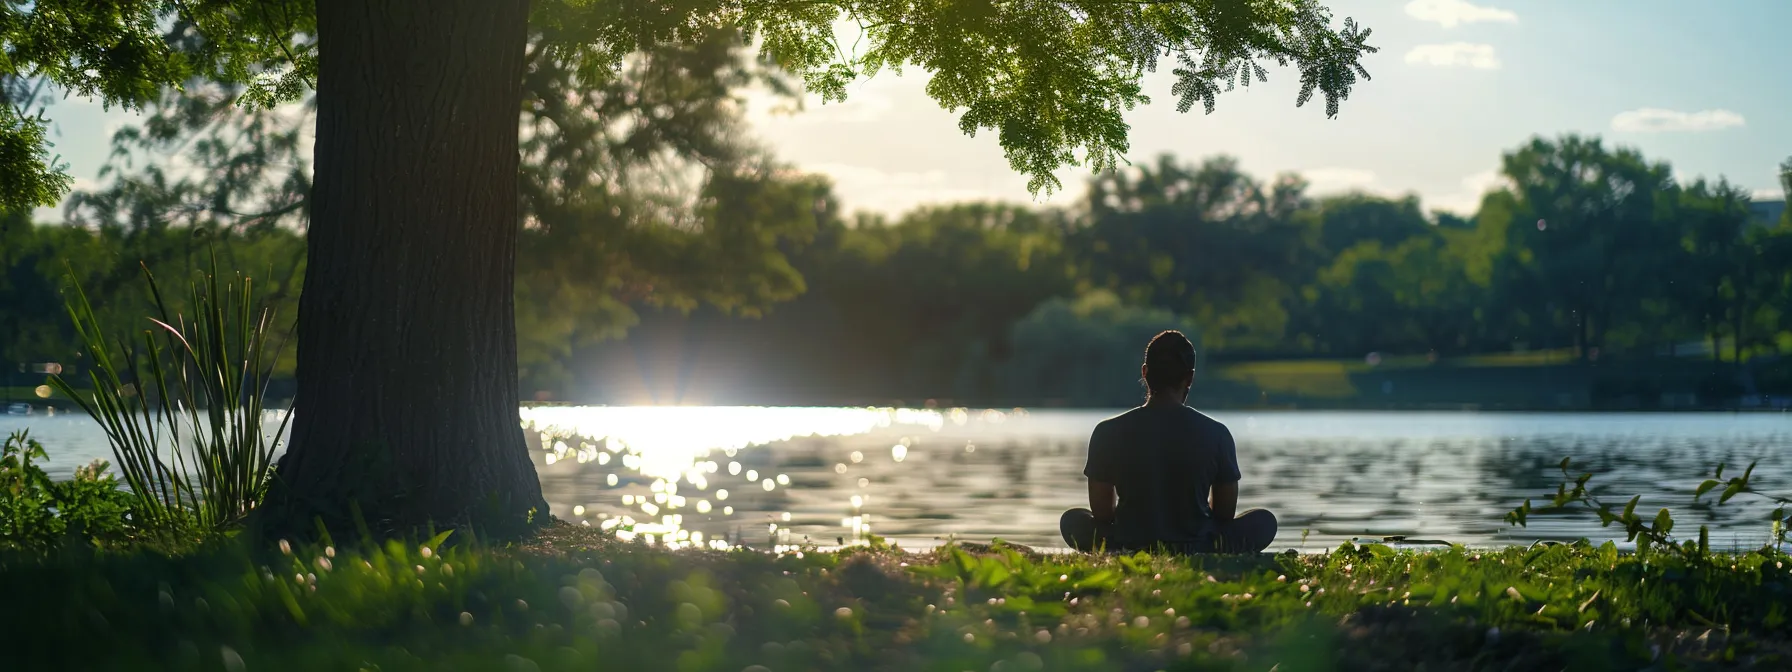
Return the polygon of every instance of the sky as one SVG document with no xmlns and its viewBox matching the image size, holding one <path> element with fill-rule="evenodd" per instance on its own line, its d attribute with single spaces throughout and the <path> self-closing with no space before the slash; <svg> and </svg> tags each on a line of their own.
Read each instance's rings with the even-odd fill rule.
<svg viewBox="0 0 1792 672">
<path fill-rule="evenodd" d="M 1792 26 L 1792 0 L 1330 0 L 1335 22 L 1351 16 L 1374 31 L 1369 43 L 1381 49 L 1364 60 L 1372 80 L 1359 82 L 1335 119 L 1326 119 L 1322 99 L 1297 108 L 1298 73 L 1271 66 L 1269 82 L 1221 95 L 1214 114 L 1176 112 L 1168 67 L 1143 83 L 1154 103 L 1130 112 L 1131 162 L 1148 163 L 1167 151 L 1188 162 L 1225 153 L 1258 177 L 1298 171 L 1317 194 L 1358 190 L 1389 195 L 1417 194 L 1429 209 L 1471 214 L 1485 190 L 1497 185 L 1500 155 L 1539 135 L 1590 134 L 1639 149 L 1650 159 L 1670 162 L 1681 179 L 1724 177 L 1764 198 L 1780 198 L 1776 166 L 1792 153 L 1792 87 L 1784 84 L 1792 54 L 1783 48 L 1786 26 Z M 1066 205 L 1078 197 L 1089 171 L 1073 167 L 1059 172 L 1067 189 L 1049 197 L 1028 193 L 1025 177 L 1012 171 L 991 131 L 969 138 L 957 128 L 957 117 L 924 94 L 925 74 L 912 71 L 902 77 L 884 73 L 852 85 L 845 103 L 810 101 L 800 113 L 780 114 L 759 97 L 750 97 L 748 117 L 753 134 L 790 165 L 831 176 L 845 208 L 894 215 L 921 205 L 974 200 Z M 108 154 L 108 137 L 131 116 L 76 98 L 53 106 L 56 148 L 80 188 L 93 186 Z M 58 221 L 61 209 L 45 208 L 39 218 Z"/>
</svg>

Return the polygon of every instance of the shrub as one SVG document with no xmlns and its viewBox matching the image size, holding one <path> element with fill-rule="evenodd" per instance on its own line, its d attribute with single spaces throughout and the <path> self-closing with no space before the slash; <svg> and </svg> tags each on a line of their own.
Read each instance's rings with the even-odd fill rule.
<svg viewBox="0 0 1792 672">
<path fill-rule="evenodd" d="M 1672 511 L 1664 506 L 1652 518 L 1636 512 L 1641 495 L 1633 497 L 1621 508 L 1601 500 L 1588 486 L 1594 475 L 1590 472 L 1573 475 L 1571 458 L 1564 458 L 1558 466 L 1564 478 L 1544 510 L 1559 511 L 1575 505 L 1596 515 L 1604 527 L 1620 526 L 1624 528 L 1627 541 L 1634 541 L 1642 554 L 1669 549 L 1691 562 L 1702 562 L 1711 556 L 1708 527 L 1700 526 L 1697 540 L 1681 539 L 1673 535 L 1674 523 Z M 1717 504 L 1721 505 L 1740 495 L 1748 495 L 1776 505 L 1767 517 L 1769 533 L 1767 546 L 1775 553 L 1782 552 L 1792 520 L 1787 508 L 1792 505 L 1792 496 L 1767 493 L 1757 488 L 1752 480 L 1755 464 L 1750 464 L 1742 474 L 1723 481 L 1726 465 L 1718 464 L 1713 475 L 1694 488 L 1694 499 L 1698 500 L 1720 487 Z M 1531 500 L 1527 498 L 1522 505 L 1506 514 L 1507 524 L 1524 527 L 1535 509 Z"/>
<path fill-rule="evenodd" d="M 20 430 L 8 437 L 0 451 L 0 546 L 36 551 L 42 551 L 65 541 L 79 540 L 90 544 L 123 539 L 127 533 L 131 496 L 120 490 L 105 461 L 99 460 L 77 469 L 72 480 L 55 483 L 34 461 L 47 458 L 43 446 Z"/>
<path fill-rule="evenodd" d="M 1165 329 L 1180 330 L 1199 346 L 1198 328 L 1190 320 L 1167 311 L 1126 305 L 1111 293 L 1098 290 L 1073 300 L 1055 299 L 1045 302 L 1012 327 L 1012 351 L 1001 373 L 1008 395 L 1016 398 L 1041 397 L 1062 399 L 1074 405 L 1095 406 L 1131 405 L 1140 402 L 1145 390 L 1137 375 L 1148 340 Z"/>
</svg>

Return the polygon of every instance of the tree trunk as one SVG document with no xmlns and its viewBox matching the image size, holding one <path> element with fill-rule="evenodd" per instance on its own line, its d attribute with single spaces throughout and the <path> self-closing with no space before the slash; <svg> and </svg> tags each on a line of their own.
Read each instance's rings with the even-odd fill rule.
<svg viewBox="0 0 1792 672">
<path fill-rule="evenodd" d="M 547 519 L 547 508 L 520 429 L 513 291 L 518 212 L 518 127 L 528 11 L 527 0 L 318 0 L 318 107 L 308 265 L 299 311 L 296 412 L 290 449 L 280 461 L 262 529 L 304 533 L 319 519 L 342 534 L 359 518 L 379 534 L 412 532 L 427 525 L 475 528 L 487 534 L 511 536 Z"/>
<path fill-rule="evenodd" d="M 1589 355 L 1602 349 L 1609 330 L 1611 310 L 1609 306 L 1594 317 L 1591 336 L 1587 344 Z"/>
<path fill-rule="evenodd" d="M 1739 368 L 1743 361 L 1743 344 L 1747 298 L 1745 290 L 1747 277 L 1735 280 L 1735 297 L 1732 310 L 1732 334 L 1733 338 L 1732 351 L 1733 355 L 1732 360 Z"/>
<path fill-rule="evenodd" d="M 1578 362 L 1587 362 L 1588 324 L 1588 311 L 1583 307 L 1577 309 L 1573 312 L 1576 321 L 1573 346 Z"/>
<path fill-rule="evenodd" d="M 1709 347 L 1712 354 L 1712 362 L 1717 365 L 1721 365 L 1723 361 L 1722 356 L 1722 345 L 1719 330 L 1722 321 L 1722 317 L 1713 317 L 1708 313 L 1705 319 L 1705 329 Z"/>
</svg>

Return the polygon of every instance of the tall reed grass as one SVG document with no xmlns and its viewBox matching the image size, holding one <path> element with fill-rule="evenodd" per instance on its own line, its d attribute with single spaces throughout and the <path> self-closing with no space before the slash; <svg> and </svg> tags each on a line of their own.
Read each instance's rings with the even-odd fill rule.
<svg viewBox="0 0 1792 672">
<path fill-rule="evenodd" d="M 174 311 L 146 265 L 142 271 L 156 316 L 147 317 L 152 326 L 133 336 L 108 339 L 85 293 L 71 275 L 72 295 L 65 304 L 88 355 L 91 391 L 78 390 L 60 375 L 52 377 L 51 386 L 79 403 L 104 430 L 121 473 L 134 497 L 134 524 L 149 533 L 207 537 L 227 531 L 261 502 L 267 492 L 271 465 L 287 420 L 270 436 L 264 432 L 264 400 L 274 357 L 266 350 L 273 312 L 255 305 L 252 279 L 238 275 L 227 281 L 218 276 L 215 255 L 208 272 L 189 281 L 187 309 L 191 316 Z"/>
</svg>

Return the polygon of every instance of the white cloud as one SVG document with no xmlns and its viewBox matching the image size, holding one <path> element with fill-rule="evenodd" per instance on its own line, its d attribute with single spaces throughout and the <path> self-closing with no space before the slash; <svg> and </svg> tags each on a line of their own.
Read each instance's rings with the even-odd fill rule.
<svg viewBox="0 0 1792 672">
<path fill-rule="evenodd" d="M 1486 70 L 1500 69 L 1501 64 L 1492 45 L 1461 42 L 1454 43 L 1418 45 L 1412 48 L 1405 56 L 1405 62 L 1414 65 L 1423 65 L 1437 67 L 1467 67 Z"/>
<path fill-rule="evenodd" d="M 1750 197 L 1755 201 L 1774 201 L 1783 200 L 1786 196 L 1785 192 L 1779 188 L 1772 188 L 1768 189 L 1759 189 L 1752 192 Z"/>
<path fill-rule="evenodd" d="M 881 91 L 868 87 L 851 92 L 845 101 L 833 102 L 823 102 L 819 96 L 810 95 L 805 97 L 803 109 L 795 113 L 814 121 L 844 123 L 866 123 L 886 121 L 894 105 L 890 98 Z"/>
<path fill-rule="evenodd" d="M 1466 216 L 1470 216 L 1477 212 L 1484 196 L 1489 192 L 1508 185 L 1508 180 L 1495 168 L 1475 173 L 1461 179 L 1457 190 L 1428 199 L 1427 208 L 1447 211 Z"/>
<path fill-rule="evenodd" d="M 57 87 L 53 87 L 43 96 L 43 102 L 60 111 L 66 111 L 73 108 L 104 108 L 103 103 L 99 98 L 80 95 Z"/>
<path fill-rule="evenodd" d="M 1001 176 L 1000 184 L 991 184 L 984 188 L 966 186 L 963 175 L 937 169 L 922 171 L 886 170 L 870 166 L 835 163 L 808 163 L 800 166 L 800 170 L 827 175 L 834 181 L 834 192 L 848 211 L 874 212 L 894 217 L 922 205 L 975 201 L 1005 201 L 1025 204 L 1029 202 L 1013 198 L 1016 193 L 1025 194 L 1024 190 L 1013 188 L 1010 182 L 1024 183 L 1025 179 L 1009 172 Z M 1054 198 L 1043 198 L 1032 204 L 1039 205 L 1065 201 L 1066 195 L 1056 193 Z"/>
<path fill-rule="evenodd" d="M 1299 171 L 1301 175 L 1308 183 L 1308 193 L 1321 194 L 1360 190 L 1367 190 L 1375 183 L 1376 175 L 1373 171 L 1363 169 L 1336 167 L 1326 167 Z"/>
<path fill-rule="evenodd" d="M 1654 108 L 1641 108 L 1620 113 L 1613 117 L 1611 124 L 1613 131 L 1634 133 L 1677 132 L 1697 132 L 1719 130 L 1744 126 L 1746 122 L 1741 115 L 1728 110 L 1716 109 L 1688 112 Z"/>
<path fill-rule="evenodd" d="M 862 82 L 850 89 L 844 101 L 824 103 L 819 95 L 803 94 L 800 111 L 796 107 L 796 101 L 778 97 L 759 89 L 749 90 L 743 97 L 746 102 L 746 119 L 752 124 L 764 124 L 780 118 L 797 118 L 809 123 L 868 123 L 889 121 L 895 106 L 892 88 L 901 84 L 895 76 Z"/>
<path fill-rule="evenodd" d="M 1462 24 L 1486 22 L 1517 23 L 1518 17 L 1514 12 L 1493 7 L 1479 6 L 1463 0 L 1413 0 L 1404 6 L 1406 14 L 1417 20 L 1439 24 L 1446 28 L 1452 28 Z"/>
</svg>

